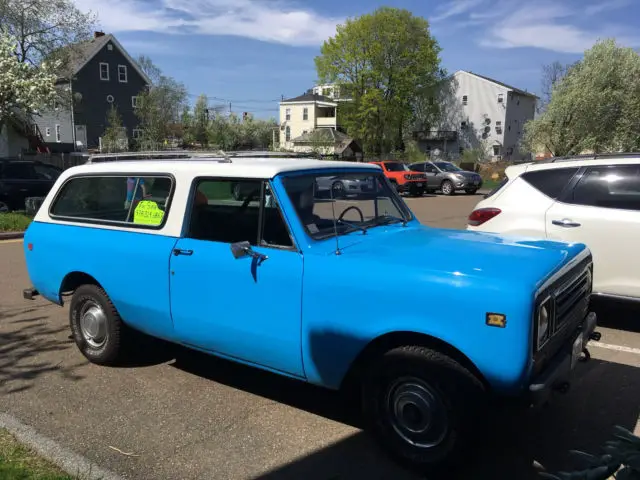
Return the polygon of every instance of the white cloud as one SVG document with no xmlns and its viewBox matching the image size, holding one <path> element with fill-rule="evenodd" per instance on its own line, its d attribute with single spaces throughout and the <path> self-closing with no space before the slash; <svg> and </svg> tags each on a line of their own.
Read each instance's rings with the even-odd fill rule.
<svg viewBox="0 0 640 480">
<path fill-rule="evenodd" d="M 498 1 L 490 8 L 478 8 L 478 4 L 469 6 L 471 0 L 466 1 L 465 15 L 455 23 L 454 27 L 473 27 L 481 31 L 478 40 L 480 45 L 492 48 L 512 48 L 531 47 L 566 53 L 581 53 L 592 46 L 598 39 L 609 37 L 617 37 L 620 43 L 632 46 L 640 46 L 640 36 L 631 29 L 619 24 L 606 25 L 601 21 L 595 26 L 586 27 L 584 22 L 593 16 L 629 5 L 632 0 L 610 0 L 599 3 L 574 3 L 546 0 L 533 4 L 521 4 L 508 0 Z M 453 4 L 443 15 L 452 12 Z"/>
<path fill-rule="evenodd" d="M 239 36 L 264 41 L 299 46 L 316 46 L 335 34 L 336 27 L 343 19 L 323 16 L 311 10 L 299 8 L 290 3 L 279 0 L 268 1 L 260 0 L 159 0 L 155 3 L 143 0 L 76 0 L 76 4 L 80 10 L 97 12 L 100 26 L 107 32 L 148 31 L 164 33 L 194 33 L 206 35 L 226 35 Z"/>
<path fill-rule="evenodd" d="M 449 4 L 440 7 L 436 9 L 436 14 L 428 19 L 434 23 L 442 21 L 448 18 L 464 14 L 470 11 L 485 1 L 483 0 L 450 0 Z"/>
</svg>

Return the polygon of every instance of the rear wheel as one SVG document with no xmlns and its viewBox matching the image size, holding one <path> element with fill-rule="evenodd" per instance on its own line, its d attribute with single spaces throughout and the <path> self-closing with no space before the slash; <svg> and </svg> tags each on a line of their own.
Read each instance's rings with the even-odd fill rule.
<svg viewBox="0 0 640 480">
<path fill-rule="evenodd" d="M 446 180 L 442 182 L 441 186 L 441 190 L 443 194 L 448 195 L 452 195 L 455 193 L 455 189 L 453 184 L 450 180 Z"/>
<path fill-rule="evenodd" d="M 104 290 L 97 285 L 87 284 L 77 288 L 72 297 L 70 304 L 70 325 L 75 342 L 82 354 L 93 363 L 107 365 L 114 365 L 123 359 L 125 349 L 123 341 L 127 330 L 120 316 Z"/>
<path fill-rule="evenodd" d="M 7 213 L 11 211 L 9 204 L 3 201 L 0 201 L 0 213 Z"/>
<path fill-rule="evenodd" d="M 370 368 L 363 382 L 362 396 L 364 417 L 371 432 L 390 455 L 398 461 L 422 471 L 435 471 L 451 467 L 469 443 L 484 400 L 484 389 L 482 383 L 472 374 L 458 363 L 449 357 L 429 348 L 417 346 L 405 346 L 388 351 Z"/>
</svg>

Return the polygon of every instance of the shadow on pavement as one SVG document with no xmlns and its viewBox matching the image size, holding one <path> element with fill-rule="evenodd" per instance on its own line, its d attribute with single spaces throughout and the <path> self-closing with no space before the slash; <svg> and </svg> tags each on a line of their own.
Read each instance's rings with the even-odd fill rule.
<svg viewBox="0 0 640 480">
<path fill-rule="evenodd" d="M 71 342 L 59 334 L 67 329 L 64 327 L 54 328 L 48 325 L 47 321 L 49 316 L 38 316 L 39 306 L 28 309 L 4 310 L 0 311 L 0 375 L 0 395 L 19 392 L 30 389 L 40 376 L 50 372 L 57 372 L 70 379 L 79 381 L 82 377 L 73 372 L 80 365 L 64 366 L 41 360 L 33 361 L 36 354 L 41 359 L 43 353 L 65 350 L 71 346 Z M 21 318 L 26 314 L 36 314 L 26 318 Z"/>
<path fill-rule="evenodd" d="M 569 393 L 556 397 L 550 406 L 537 410 L 504 409 L 491 412 L 491 431 L 482 432 L 472 457 L 455 472 L 450 472 L 446 479 L 495 479 L 524 480 L 540 478 L 533 466 L 536 461 L 552 472 L 573 467 L 569 462 L 568 450 L 577 449 L 599 454 L 605 441 L 609 440 L 612 427 L 617 424 L 633 431 L 640 415 L 640 368 L 594 359 L 580 366 L 576 381 Z M 179 351 L 173 366 L 187 372 L 352 426 L 361 427 L 358 414 L 343 401 L 343 397 L 339 394 L 266 372 L 184 349 Z M 364 478 L 371 479 L 406 479 L 425 478 L 401 469 L 386 457 L 366 434 L 360 432 L 257 478 L 270 480 L 295 478 L 322 479 Z"/>
</svg>

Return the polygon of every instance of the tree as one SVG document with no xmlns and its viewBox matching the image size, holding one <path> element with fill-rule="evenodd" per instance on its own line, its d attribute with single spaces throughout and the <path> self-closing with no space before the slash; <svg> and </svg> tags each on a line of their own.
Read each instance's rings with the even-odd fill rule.
<svg viewBox="0 0 640 480">
<path fill-rule="evenodd" d="M 102 138 L 102 150 L 109 152 L 117 152 L 127 150 L 126 132 L 125 134 L 121 118 L 115 106 L 112 105 L 107 115 L 107 127 L 101 138 Z"/>
<path fill-rule="evenodd" d="M 56 92 L 54 84 L 56 77 L 46 63 L 36 66 L 21 62 L 15 54 L 17 41 L 6 35 L 0 33 L 0 131 L 6 122 L 17 115 L 29 117 L 37 111 L 51 104 L 56 96 Z"/>
<path fill-rule="evenodd" d="M 541 92 L 541 97 L 538 103 L 538 112 L 543 112 L 551 100 L 552 94 L 555 87 L 564 77 L 572 65 L 564 65 L 557 61 L 555 61 L 550 64 L 544 65 L 542 69 Z"/>
<path fill-rule="evenodd" d="M 208 146 L 209 142 L 209 116 L 208 101 L 207 96 L 203 94 L 198 97 L 193 110 L 193 114 L 189 131 L 191 138 L 196 142 L 203 146 Z"/>
<path fill-rule="evenodd" d="M 140 128 L 142 132 L 140 140 L 140 144 L 143 149 L 156 149 L 170 136 L 175 132 L 175 124 L 180 122 L 187 100 L 187 90 L 183 84 L 170 77 L 163 75 L 160 69 L 147 57 L 141 56 L 137 62 L 150 78 L 152 83 L 149 88 L 138 96 L 136 114 L 140 121 Z"/>
<path fill-rule="evenodd" d="M 92 13 L 83 13 L 77 8 L 72 0 L 0 0 L 0 31 L 11 36 L 17 40 L 16 53 L 19 62 L 35 65 L 54 54 L 64 52 L 64 48 L 90 38 L 96 21 L 96 16 Z"/>
<path fill-rule="evenodd" d="M 424 108 L 435 111 L 436 105 L 423 101 L 432 97 L 442 76 L 439 57 L 440 47 L 430 33 L 428 22 L 424 18 L 413 16 L 408 10 L 382 7 L 369 14 L 353 19 L 348 19 L 345 24 L 339 25 L 335 36 L 324 42 L 320 55 L 315 60 L 318 76 L 321 82 L 337 82 L 341 88 L 347 88 L 353 101 L 341 104 L 341 120 L 349 135 L 361 141 L 367 153 L 379 154 L 403 149 L 406 138 L 419 113 L 425 115 Z"/>
<path fill-rule="evenodd" d="M 525 124 L 524 147 L 533 151 L 544 147 L 556 156 L 579 153 L 585 151 L 601 152 L 614 151 L 638 151 L 640 147 L 640 56 L 634 49 L 618 46 L 613 39 L 598 42 L 584 54 L 584 58 L 569 68 L 565 76 L 555 85 L 551 99 L 545 112 L 536 119 Z"/>
</svg>

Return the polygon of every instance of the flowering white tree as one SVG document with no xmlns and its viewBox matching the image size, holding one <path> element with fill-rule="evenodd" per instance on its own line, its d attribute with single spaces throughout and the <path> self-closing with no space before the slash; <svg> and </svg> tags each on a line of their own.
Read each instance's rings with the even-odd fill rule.
<svg viewBox="0 0 640 480">
<path fill-rule="evenodd" d="M 45 62 L 36 67 L 30 64 L 21 62 L 16 55 L 17 41 L 5 34 L 0 34 L 0 130 L 8 120 L 16 115 L 32 116 L 37 110 L 50 105 L 53 101 L 56 95 L 55 83 L 56 77 L 52 70 L 56 65 L 49 66 Z"/>
</svg>

